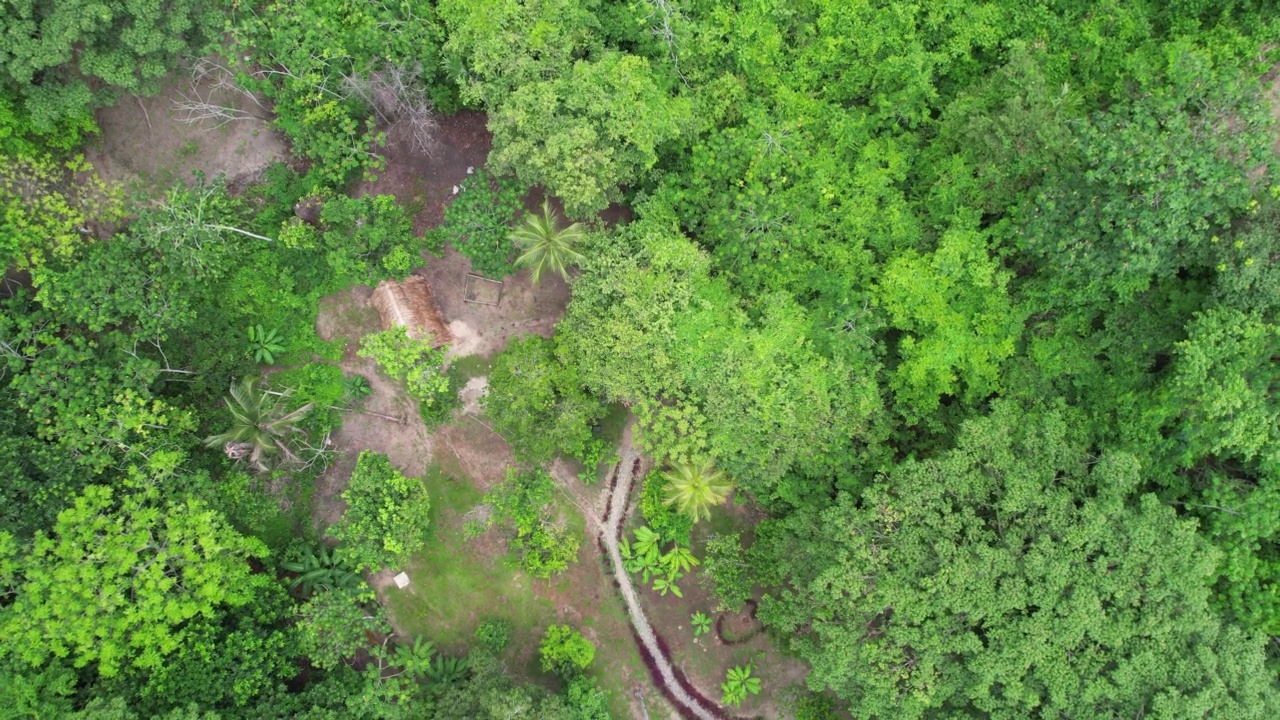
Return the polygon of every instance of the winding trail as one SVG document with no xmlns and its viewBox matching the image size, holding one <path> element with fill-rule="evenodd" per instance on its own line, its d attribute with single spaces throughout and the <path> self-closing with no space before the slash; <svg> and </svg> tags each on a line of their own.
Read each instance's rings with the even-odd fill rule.
<svg viewBox="0 0 1280 720">
<path fill-rule="evenodd" d="M 700 720 L 719 720 L 720 716 L 716 709 L 707 707 L 699 699 L 689 695 L 679 681 L 664 649 L 660 644 L 641 606 L 630 576 L 624 568 L 619 547 L 619 539 L 631 489 L 635 479 L 635 470 L 639 463 L 639 454 L 625 442 L 621 449 L 616 479 L 609 502 L 609 510 L 602 529 L 602 540 L 610 559 L 615 579 L 624 599 L 636 635 L 649 654 L 669 696 Z"/>
</svg>

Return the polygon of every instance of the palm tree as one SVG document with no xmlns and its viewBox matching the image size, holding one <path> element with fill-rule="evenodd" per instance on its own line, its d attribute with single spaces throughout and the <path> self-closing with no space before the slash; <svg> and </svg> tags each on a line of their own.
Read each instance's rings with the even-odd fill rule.
<svg viewBox="0 0 1280 720">
<path fill-rule="evenodd" d="M 564 279 L 568 279 L 567 265 L 581 263 L 586 259 L 573 248 L 585 237 L 585 230 L 580 223 L 574 223 L 557 231 L 555 218 L 548 201 L 544 199 L 541 215 L 529 213 L 522 225 L 512 231 L 509 238 L 525 251 L 516 260 L 517 265 L 530 267 L 533 282 L 537 284 L 543 271 L 549 269 L 559 273 Z"/>
<path fill-rule="evenodd" d="M 701 518 L 709 518 L 709 508 L 724 502 L 732 490 L 732 484 L 722 471 L 715 468 L 713 460 L 706 459 L 690 463 L 677 462 L 662 475 L 668 482 L 664 505 L 676 504 L 681 513 L 690 516 L 695 523 Z"/>
<path fill-rule="evenodd" d="M 207 447 L 223 446 L 227 455 L 234 460 L 247 459 L 252 468 L 261 472 L 269 469 L 268 457 L 279 452 L 287 461 L 300 461 L 286 441 L 290 434 L 302 432 L 294 425 L 307 415 L 314 405 L 309 403 L 295 410 L 286 412 L 281 402 L 289 393 L 272 393 L 260 387 L 256 377 L 249 376 L 231 384 L 230 398 L 223 398 L 233 418 L 231 430 L 204 439 Z"/>
</svg>

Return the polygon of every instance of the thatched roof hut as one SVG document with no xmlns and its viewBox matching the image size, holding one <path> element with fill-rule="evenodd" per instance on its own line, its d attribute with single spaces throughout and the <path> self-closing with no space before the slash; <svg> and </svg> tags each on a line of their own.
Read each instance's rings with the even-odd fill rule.
<svg viewBox="0 0 1280 720">
<path fill-rule="evenodd" d="M 379 284 L 369 300 L 379 312 L 384 330 L 399 326 L 406 327 L 409 337 L 421 339 L 430 335 L 432 345 L 437 348 L 452 343 L 454 339 L 443 319 L 433 298 L 428 282 L 422 277 L 412 275 L 400 282 L 386 281 Z"/>
</svg>

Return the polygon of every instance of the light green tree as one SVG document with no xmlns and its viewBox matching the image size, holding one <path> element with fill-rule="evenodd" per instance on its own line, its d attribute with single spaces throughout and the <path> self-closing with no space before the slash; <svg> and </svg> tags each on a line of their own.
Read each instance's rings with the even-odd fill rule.
<svg viewBox="0 0 1280 720">
<path fill-rule="evenodd" d="M 573 676 L 585 671 L 594 660 L 595 646 L 579 632 L 566 625 L 552 625 L 547 628 L 539 649 L 542 668 L 546 671 L 553 671 L 562 676 Z"/>
<path fill-rule="evenodd" d="M 368 334 L 362 338 L 359 356 L 375 360 L 385 374 L 403 383 L 408 394 L 426 408 L 433 407 L 444 401 L 449 389 L 449 382 L 443 371 L 444 350 L 433 348 L 429 341 L 410 337 L 405 327 L 398 326 L 387 330 Z"/>
<path fill-rule="evenodd" d="M 539 80 L 518 87 L 498 105 L 491 108 L 489 125 L 495 136 L 489 163 L 502 171 L 511 171 L 527 184 L 540 184 L 564 201 L 567 216 L 586 217 L 605 209 L 611 200 L 621 199 L 619 186 L 636 184 L 657 162 L 657 146 L 678 136 L 690 109 L 687 100 L 670 96 L 661 89 L 647 58 L 610 51 L 595 60 L 578 60 L 564 76 L 553 80 Z"/>
<path fill-rule="evenodd" d="M 585 230 L 580 223 L 572 223 L 566 227 L 557 229 L 555 216 L 548 200 L 544 199 L 541 214 L 529 213 L 523 223 L 511 233 L 510 239 L 525 251 L 516 259 L 516 264 L 530 268 L 532 281 L 536 284 L 545 270 L 553 271 L 568 280 L 568 265 L 581 263 L 585 258 L 573 248 L 585 238 Z"/>
<path fill-rule="evenodd" d="M 4 553 L 0 551 L 0 579 L 9 574 L 15 588 L 11 603 L 0 611 L 0 629 L 6 638 L 5 651 L 36 665 L 51 656 L 70 657 L 77 668 L 95 662 L 102 677 L 115 676 L 127 663 L 142 668 L 155 668 L 184 643 L 184 623 L 199 616 L 208 616 L 221 606 L 240 606 L 252 601 L 249 558 L 265 558 L 268 550 L 259 540 L 239 536 L 220 514 L 194 499 L 162 501 L 155 492 L 129 494 L 118 498 L 108 486 L 88 486 L 58 518 L 50 533 L 37 532 L 29 551 L 6 571 Z"/>
<path fill-rule="evenodd" d="M 368 645 L 368 634 L 386 634 L 391 631 L 382 608 L 374 600 L 374 595 L 367 585 L 361 583 L 359 587 L 328 589 L 317 594 L 299 608 L 295 629 L 300 649 L 315 667 L 328 670 L 339 667 L 343 661 Z"/>
<path fill-rule="evenodd" d="M 386 456 L 366 449 L 360 453 L 346 490 L 341 496 L 349 504 L 340 521 L 329 533 L 340 540 L 339 555 L 355 569 L 376 571 L 387 565 L 401 565 L 425 545 L 429 519 L 430 503 L 427 491 L 419 479 L 406 477 L 394 468 Z"/>
</svg>

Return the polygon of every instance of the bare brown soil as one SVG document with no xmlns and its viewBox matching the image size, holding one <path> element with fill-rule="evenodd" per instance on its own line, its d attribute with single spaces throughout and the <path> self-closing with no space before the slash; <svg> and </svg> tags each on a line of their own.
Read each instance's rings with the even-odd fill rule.
<svg viewBox="0 0 1280 720">
<path fill-rule="evenodd" d="M 257 176 L 271 163 L 286 158 L 288 144 L 272 127 L 265 112 L 241 93 L 216 89 L 208 79 L 194 84 L 190 78 L 179 76 L 168 83 L 160 94 L 146 98 L 125 95 L 112 107 L 100 109 L 95 115 L 101 134 L 85 154 L 103 178 L 126 185 L 141 185 L 155 188 L 165 186 L 176 180 L 191 181 L 193 172 L 199 170 L 210 178 L 223 174 L 231 184 Z M 215 119 L 186 124 L 177 103 L 184 98 L 197 96 L 246 112 L 244 118 L 221 123 Z"/>
<path fill-rule="evenodd" d="M 405 395 L 402 388 L 379 373 L 375 362 L 356 355 L 361 335 L 380 329 L 378 315 L 369 304 L 370 288 L 362 286 L 322 299 L 316 331 L 323 340 L 344 342 L 343 358 L 339 364 L 347 374 L 358 373 L 369 379 L 372 392 L 362 403 L 361 410 L 402 419 L 398 422 L 371 414 L 347 413 L 340 429 L 331 439 L 333 449 L 339 451 L 339 460 L 322 475 L 313 498 L 315 522 L 320 528 L 337 522 L 346 507 L 340 497 L 360 450 L 369 449 L 385 454 L 397 469 L 409 476 L 422 476 L 432 457 L 433 439 L 422 421 L 412 400 Z"/>
</svg>

